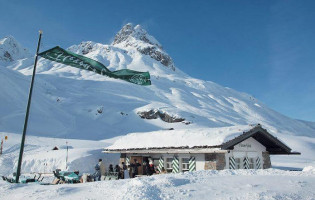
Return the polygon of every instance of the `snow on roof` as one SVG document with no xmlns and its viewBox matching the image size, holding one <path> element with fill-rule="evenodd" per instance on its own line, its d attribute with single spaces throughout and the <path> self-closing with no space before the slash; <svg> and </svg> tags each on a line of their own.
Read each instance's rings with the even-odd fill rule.
<svg viewBox="0 0 315 200">
<path fill-rule="evenodd" d="M 115 144 L 105 148 L 109 150 L 122 149 L 148 148 L 175 147 L 182 147 L 186 146 L 190 147 L 199 146 L 216 146 L 228 141 L 240 135 L 244 132 L 248 131 L 255 127 L 251 125 L 240 125 L 238 126 L 225 127 L 215 128 L 205 128 L 189 129 L 167 130 L 156 131 L 152 132 L 138 133 L 132 133 L 122 137 L 113 143 Z"/>
</svg>

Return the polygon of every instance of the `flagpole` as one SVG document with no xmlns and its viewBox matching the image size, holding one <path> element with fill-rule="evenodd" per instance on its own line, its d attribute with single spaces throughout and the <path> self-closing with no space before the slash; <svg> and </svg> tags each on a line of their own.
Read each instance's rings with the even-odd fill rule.
<svg viewBox="0 0 315 200">
<path fill-rule="evenodd" d="M 26 112 L 24 125 L 22 137 L 21 142 L 19 157 L 17 169 L 15 182 L 17 183 L 19 182 L 19 178 L 21 171 L 21 166 L 23 154 L 24 149 L 25 137 L 27 129 L 29 114 L 31 102 L 33 87 L 35 76 L 36 69 L 38 57 L 38 54 L 40 46 L 42 32 L 41 29 L 39 32 L 39 36 L 37 48 L 36 53 L 34 66 L 33 71 L 30 88 L 29 93 L 28 102 Z"/>
<path fill-rule="evenodd" d="M 68 158 L 68 142 L 66 141 L 67 148 L 66 151 L 66 169 L 64 170 L 67 170 L 67 166 Z"/>
<path fill-rule="evenodd" d="M 1 142 L 0 153 L 0 157 L 2 155 L 3 145 L 3 139 L 1 137 Z"/>
</svg>

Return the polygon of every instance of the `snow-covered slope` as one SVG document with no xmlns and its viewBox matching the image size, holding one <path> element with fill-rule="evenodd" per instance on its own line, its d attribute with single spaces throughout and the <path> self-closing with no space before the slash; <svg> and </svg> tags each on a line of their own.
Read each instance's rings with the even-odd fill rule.
<svg viewBox="0 0 315 200">
<path fill-rule="evenodd" d="M 24 173 L 30 173 L 34 172 L 41 173 L 52 173 L 53 170 L 58 169 L 67 170 L 78 170 L 81 172 L 90 173 L 94 173 L 94 165 L 99 158 L 103 158 L 104 162 L 116 164 L 119 159 L 119 155 L 115 154 L 107 155 L 105 158 L 102 152 L 102 148 L 108 145 L 108 143 L 104 141 L 78 140 L 74 139 L 68 139 L 52 138 L 33 136 L 28 135 L 26 138 L 26 143 L 23 156 L 22 171 Z M 9 175 L 17 169 L 17 165 L 21 138 L 20 134 L 17 134 L 1 132 L 0 135 L 1 139 L 5 134 L 8 138 L 8 140 L 4 142 L 3 153 L 0 157 L 0 175 Z M 68 145 L 68 154 L 67 165 L 66 167 L 67 149 Z M 58 148 L 58 150 L 53 150 L 54 146 Z"/>
<path fill-rule="evenodd" d="M 107 139 L 133 132 L 141 132 L 156 131 L 173 128 L 178 129 L 207 128 L 254 124 L 260 123 L 270 132 L 284 141 L 293 149 L 302 153 L 300 162 L 314 162 L 315 157 L 311 152 L 315 150 L 315 130 L 313 124 L 289 118 L 269 108 L 264 104 L 250 95 L 224 87 L 210 81 L 206 81 L 193 78 L 183 72 L 177 67 L 158 41 L 138 25 L 134 26 L 127 24 L 117 34 L 112 44 L 108 45 L 89 41 L 68 47 L 70 51 L 98 60 L 107 66 L 110 70 L 129 69 L 140 71 L 149 71 L 151 75 L 152 86 L 141 86 L 99 75 L 92 72 L 78 69 L 43 59 L 39 59 L 31 111 L 28 134 L 38 136 L 95 140 Z M 5 67 L 0 67 L 0 126 L 0 132 L 21 133 L 24 117 L 30 76 L 33 66 L 33 57 L 8 62 Z M 176 123 L 167 123 L 171 119 L 183 119 Z M 144 118 L 140 118 L 140 113 Z"/>
</svg>

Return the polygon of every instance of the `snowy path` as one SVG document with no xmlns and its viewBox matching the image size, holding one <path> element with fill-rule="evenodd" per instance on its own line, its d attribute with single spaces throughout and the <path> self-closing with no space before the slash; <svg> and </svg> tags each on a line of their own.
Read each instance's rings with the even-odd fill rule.
<svg viewBox="0 0 315 200">
<path fill-rule="evenodd" d="M 200 171 L 191 173 L 179 174 L 161 175 L 127 180 L 123 180 L 72 185 L 65 185 L 47 186 L 35 184 L 21 185 L 10 184 L 0 180 L 0 199 L 128 199 L 132 200 L 139 199 L 146 199 L 150 200 L 157 199 L 315 199 L 315 172 L 293 172 L 270 169 L 268 170 L 239 170 L 235 171 L 231 170 L 215 171 Z"/>
</svg>

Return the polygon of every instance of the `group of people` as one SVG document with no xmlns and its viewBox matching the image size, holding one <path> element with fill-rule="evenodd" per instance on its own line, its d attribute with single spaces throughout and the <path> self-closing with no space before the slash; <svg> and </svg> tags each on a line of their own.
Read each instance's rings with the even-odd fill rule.
<svg viewBox="0 0 315 200">
<path fill-rule="evenodd" d="M 124 179 L 133 178 L 139 175 L 139 167 L 143 166 L 143 175 L 145 175 L 149 176 L 155 173 L 156 173 L 152 159 L 148 159 L 147 161 L 143 162 L 143 165 L 140 164 L 137 160 L 138 159 L 134 159 L 134 162 L 129 165 L 127 165 L 123 162 L 122 161 L 121 165 L 116 165 L 114 168 L 112 164 L 109 165 L 108 172 L 110 174 L 116 174 L 118 175 L 118 179 Z M 99 161 L 96 165 L 95 168 L 95 172 L 93 176 L 94 177 L 94 181 L 100 181 L 102 176 L 106 176 L 106 168 L 104 162 L 100 158 Z"/>
</svg>

